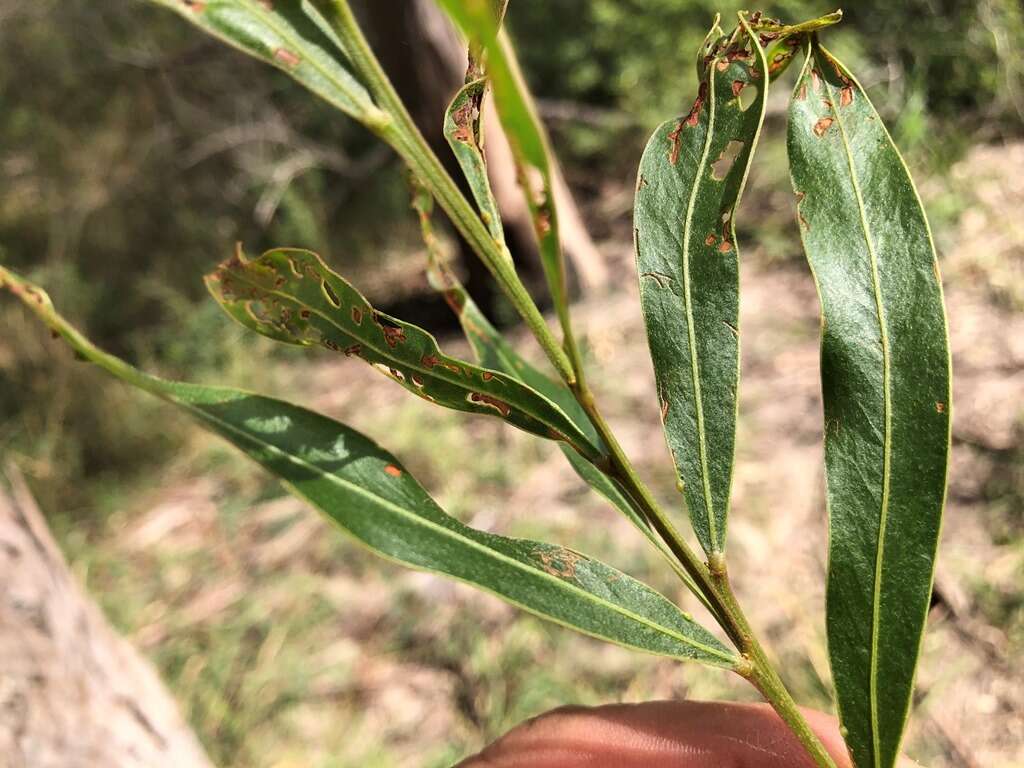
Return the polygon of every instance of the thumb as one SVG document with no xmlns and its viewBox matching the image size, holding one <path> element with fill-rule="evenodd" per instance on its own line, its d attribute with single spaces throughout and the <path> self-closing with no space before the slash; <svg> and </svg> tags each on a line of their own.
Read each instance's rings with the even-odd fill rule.
<svg viewBox="0 0 1024 768">
<path fill-rule="evenodd" d="M 814 768 L 814 763 L 791 731 L 768 705 L 685 701 L 659 701 L 633 705 L 623 704 L 593 708 L 563 707 L 518 726 L 475 757 L 468 758 L 458 768 L 669 768 Z M 804 711 L 811 727 L 820 737 L 840 768 L 852 768 L 835 719 L 815 711 Z"/>
</svg>

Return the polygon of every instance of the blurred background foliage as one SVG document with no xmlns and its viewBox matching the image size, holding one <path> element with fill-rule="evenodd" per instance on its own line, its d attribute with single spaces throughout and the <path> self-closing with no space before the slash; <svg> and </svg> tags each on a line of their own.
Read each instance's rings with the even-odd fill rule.
<svg viewBox="0 0 1024 768">
<path fill-rule="evenodd" d="M 274 393 L 287 392 L 302 353 L 270 345 L 230 323 L 206 296 L 200 277 L 242 240 L 251 253 L 276 245 L 307 247 L 325 254 L 379 303 L 394 299 L 394 265 L 420 248 L 402 169 L 363 129 L 313 99 L 284 76 L 200 35 L 171 14 L 134 0 L 0 0 L 0 259 L 46 285 L 60 307 L 104 346 L 152 369 L 194 380 L 221 380 Z M 726 17 L 741 6 L 731 0 L 512 0 L 508 23 L 573 187 L 598 239 L 628 242 L 635 165 L 651 127 L 671 115 L 687 111 L 694 96 L 694 53 L 715 11 Z M 828 34 L 828 44 L 858 72 L 916 170 L 931 180 L 930 210 L 940 243 L 965 206 L 963 183 L 946 175 L 971 147 L 1024 136 L 1024 12 L 1019 0 L 862 0 L 848 8 L 842 26 Z M 170 480 L 189 449 L 189 428 L 161 406 L 109 382 L 97 371 L 50 354 L 50 339 L 13 302 L 0 302 L 0 454 L 18 463 L 70 547 L 103 572 L 147 578 L 86 545 L 126 497 Z M 214 720 L 203 736 L 216 757 L 227 758 L 270 713 L 251 709 L 232 719 L 226 712 L 245 691 L 225 691 L 221 676 L 201 684 L 190 660 L 196 643 L 232 657 L 210 665 L 232 671 L 248 643 L 260 662 L 276 626 L 302 637 L 308 615 L 278 625 L 265 618 L 225 625 L 221 645 L 203 637 L 159 650 L 161 667 L 191 701 L 193 721 Z M 744 226 L 749 258 L 780 261 L 801 259 L 792 226 L 783 141 L 766 146 L 756 166 Z M 515 686 L 522 659 L 542 648 L 571 660 L 573 645 L 548 648 L 549 630 L 527 619 L 504 649 L 500 669 L 469 670 L 496 685 Z M 424 412 L 411 408 L 368 419 L 388 429 L 395 451 L 408 447 L 414 470 Z M 501 497 L 515 468 L 538 458 L 514 438 L 498 446 L 483 480 Z M 1019 472 L 1001 472 L 986 493 L 1001 499 L 1007 539 L 1016 536 L 1023 485 Z M 222 482 L 248 500 L 275 494 L 215 452 L 206 458 Z M 833 10 L 821 2 L 786 0 L 764 8 L 770 14 L 797 21 Z M 574 680 L 570 663 L 552 666 L 539 702 L 557 704 Z M 396 628 L 393 651 L 426 654 L 411 623 Z M 615 690 L 642 666 L 595 677 L 594 697 Z M 441 418 L 431 432 L 456 455 L 464 438 Z M 785 85 L 769 104 L 769 131 L 784 130 Z M 1024 295 L 1011 267 L 997 300 L 1019 305 Z M 113 607 L 122 626 L 148 609 L 141 597 Z M 536 709 L 521 698 L 513 711 L 489 715 L 494 729 Z M 324 572 L 343 546 L 325 543 L 311 571 Z M 1020 467 L 1020 446 L 1013 442 L 1003 456 L 1007 467 Z M 194 570 L 176 554 L 166 579 Z M 291 658 L 297 670 L 305 662 L 301 643 Z M 1019 611 L 994 598 L 995 611 Z M 454 648 L 453 656 L 485 651 Z"/>
</svg>

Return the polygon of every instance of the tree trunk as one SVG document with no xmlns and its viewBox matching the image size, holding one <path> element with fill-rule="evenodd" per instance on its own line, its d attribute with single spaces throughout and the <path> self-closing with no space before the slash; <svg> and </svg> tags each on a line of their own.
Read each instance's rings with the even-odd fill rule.
<svg viewBox="0 0 1024 768">
<path fill-rule="evenodd" d="M 0 690 L 0 768 L 206 768 L 212 766 L 150 664 L 112 628 L 74 580 L 39 511 L 19 475 L 10 470 L 11 492 L 0 489 Z"/>
<path fill-rule="evenodd" d="M 442 13 L 431 0 L 372 0 L 364 3 L 365 14 L 376 52 L 421 131 L 453 176 L 468 194 L 468 190 L 441 131 L 444 111 L 463 81 L 467 62 L 465 47 Z M 493 190 L 502 213 L 508 245 L 526 283 L 536 289 L 544 283 L 529 213 L 517 182 L 511 151 L 489 104 L 485 118 L 489 168 Z M 560 171 L 556 167 L 555 196 L 559 210 L 562 242 L 569 261 L 570 272 L 575 274 L 583 290 L 598 289 L 607 283 L 607 271 L 603 259 L 587 233 L 582 218 Z M 486 307 L 494 289 L 486 270 L 465 244 L 461 244 L 463 262 L 469 275 L 467 288 Z"/>
</svg>

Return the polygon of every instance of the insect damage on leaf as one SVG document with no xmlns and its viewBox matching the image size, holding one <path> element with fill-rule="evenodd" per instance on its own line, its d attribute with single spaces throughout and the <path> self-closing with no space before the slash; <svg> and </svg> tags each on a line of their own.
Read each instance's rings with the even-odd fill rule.
<svg viewBox="0 0 1024 768">
<path fill-rule="evenodd" d="M 306 346 L 317 345 L 365 361 L 418 397 L 457 410 L 498 417 L 533 434 L 564 441 L 585 456 L 596 458 L 601 454 L 592 440 L 582 433 L 557 405 L 514 378 L 444 355 L 429 332 L 376 311 L 354 287 L 327 267 L 317 255 L 307 251 L 281 249 L 249 260 L 239 251 L 207 278 L 207 285 L 226 312 L 241 323 L 275 340 Z"/>
<path fill-rule="evenodd" d="M 311 504 L 340 529 L 375 552 L 410 567 L 443 574 L 484 589 L 532 613 L 584 633 L 638 650 L 731 670 L 738 662 L 734 653 L 655 590 L 609 566 L 566 549 L 541 542 L 504 537 L 470 528 L 446 513 L 392 455 L 355 430 L 321 415 L 276 399 L 222 387 L 210 387 L 161 379 L 147 374 L 98 349 L 57 313 L 41 290 L 0 267 L 0 286 L 6 286 L 79 354 L 116 377 L 174 405 L 207 430 L 223 438 L 284 483 L 289 492 Z"/>
<path fill-rule="evenodd" d="M 699 81 L 696 98 L 686 115 L 660 125 L 648 143 L 640 167 L 636 194 L 634 235 L 642 305 L 661 403 L 672 402 L 664 415 L 664 432 L 680 480 L 686 489 L 687 505 L 699 540 L 708 553 L 723 550 L 734 446 L 738 371 L 738 261 L 734 214 L 743 189 L 764 116 L 768 65 L 759 41 L 742 16 L 736 30 L 726 35 L 715 25 L 701 49 L 698 62 Z"/>
</svg>

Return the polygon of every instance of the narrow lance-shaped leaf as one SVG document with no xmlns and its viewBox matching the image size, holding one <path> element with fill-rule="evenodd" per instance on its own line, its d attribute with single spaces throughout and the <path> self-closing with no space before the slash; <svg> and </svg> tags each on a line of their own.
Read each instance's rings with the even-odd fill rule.
<svg viewBox="0 0 1024 768">
<path fill-rule="evenodd" d="M 471 529 L 444 512 L 396 458 L 359 433 L 324 416 L 275 399 L 223 387 L 208 387 L 164 380 L 146 374 L 96 348 L 56 313 L 44 292 L 0 267 L 0 289 L 7 287 L 81 355 L 121 379 L 182 408 L 202 426 L 224 438 L 281 480 L 293 494 L 306 500 L 347 533 L 378 554 L 408 566 L 444 574 L 475 585 L 537 615 L 598 638 L 647 652 L 730 669 L 738 659 L 708 632 L 653 589 L 610 567 L 571 550 L 544 543 L 498 536 Z"/>
<path fill-rule="evenodd" d="M 416 395 L 443 406 L 466 412 L 496 416 L 524 430 L 543 437 L 564 441 L 589 458 L 599 458 L 599 450 L 553 402 L 512 377 L 442 354 L 433 336 L 417 327 L 376 311 L 354 287 L 327 267 L 315 253 L 293 249 L 277 249 L 251 260 L 239 253 L 207 277 L 208 288 L 227 313 L 242 324 L 270 338 L 297 345 L 319 345 L 366 361 Z"/>
<path fill-rule="evenodd" d="M 375 105 L 369 93 L 360 81 L 351 74 L 342 44 L 323 17 L 307 0 L 271 3 L 258 0 L 148 0 L 154 3 L 171 9 L 204 31 L 255 57 L 279 68 L 329 103 L 358 120 L 372 123 L 381 121 L 383 114 Z"/>
<path fill-rule="evenodd" d="M 915 669 L 929 604 L 945 489 L 950 425 L 950 365 L 941 285 L 929 226 L 907 168 L 860 84 L 843 65 L 816 44 L 808 57 L 793 94 L 789 113 L 788 146 L 802 238 L 822 303 L 822 384 L 825 414 L 825 454 L 830 525 L 827 613 L 829 649 L 840 714 L 858 768 L 888 768 L 895 764 L 911 700 Z"/>
<path fill-rule="evenodd" d="M 565 384 L 552 379 L 526 361 L 492 325 L 448 267 L 440 251 L 430 220 L 433 203 L 429 193 L 414 184 L 413 203 L 419 215 L 423 237 L 427 246 L 429 263 L 428 274 L 432 286 L 442 294 L 458 319 L 479 363 L 486 367 L 504 372 L 520 380 L 558 405 L 588 439 L 598 446 L 603 443 L 585 411 Z M 573 469 L 586 483 L 630 520 L 664 557 L 691 592 L 714 614 L 713 609 L 693 579 L 680 566 L 630 500 L 628 494 L 609 476 L 577 452 L 562 443 L 560 448 Z"/>
<path fill-rule="evenodd" d="M 542 263 L 554 304 L 564 331 L 569 329 L 568 302 L 565 273 L 554 194 L 554 168 L 545 132 L 536 113 L 513 50 L 506 36 L 498 30 L 493 3 L 483 0 L 437 0 L 439 4 L 472 43 L 484 51 L 487 76 L 493 90 L 495 105 L 510 145 L 538 240 Z"/>
<path fill-rule="evenodd" d="M 699 541 L 709 554 L 723 552 L 734 452 L 739 367 L 738 314 L 738 256 L 735 215 L 763 120 L 768 69 L 761 44 L 740 16 L 740 27 L 708 48 L 698 94 L 689 114 L 662 124 L 648 142 L 640 164 L 635 203 L 635 240 L 642 306 L 655 371 L 664 430 Z"/>
<path fill-rule="evenodd" d="M 490 186 L 484 153 L 481 126 L 481 113 L 482 101 L 487 89 L 487 79 L 479 78 L 469 82 L 461 88 L 453 99 L 445 114 L 443 132 L 463 172 L 479 210 L 482 219 L 496 243 L 504 244 L 505 239 L 499 210 Z"/>
</svg>

